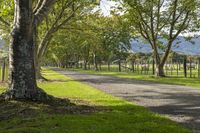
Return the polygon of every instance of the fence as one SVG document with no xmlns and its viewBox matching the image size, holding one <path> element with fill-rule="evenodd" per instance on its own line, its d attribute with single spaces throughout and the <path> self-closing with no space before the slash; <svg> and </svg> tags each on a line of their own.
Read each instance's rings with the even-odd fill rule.
<svg viewBox="0 0 200 133">
<path fill-rule="evenodd" d="M 200 78 L 200 60 L 190 60 L 178 59 L 180 60 L 167 61 L 167 62 L 164 67 L 164 71 L 166 76 L 179 77 L 185 77 L 196 78 Z M 127 62 L 121 62 L 120 65 L 116 63 L 115 63 L 108 65 L 104 63 L 103 63 L 100 65 L 98 65 L 99 71 L 104 71 L 117 72 L 121 71 L 122 72 L 131 72 L 136 74 L 147 75 L 154 75 L 156 70 L 156 64 L 152 61 L 146 61 L 142 60 L 144 61 L 137 61 L 133 63 Z M 80 68 L 84 69 L 84 65 L 83 64 L 79 64 L 79 65 L 70 66 L 73 68 Z M 90 64 L 88 64 L 87 67 L 87 69 L 94 69 L 94 65 Z"/>
</svg>

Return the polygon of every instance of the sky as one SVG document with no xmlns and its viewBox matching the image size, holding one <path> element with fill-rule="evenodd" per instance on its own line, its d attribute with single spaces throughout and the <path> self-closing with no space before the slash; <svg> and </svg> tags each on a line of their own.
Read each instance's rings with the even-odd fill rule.
<svg viewBox="0 0 200 133">
<path fill-rule="evenodd" d="M 115 5 L 115 2 L 107 0 L 101 0 L 100 5 L 103 15 L 107 16 L 111 15 L 110 14 L 111 7 Z"/>
</svg>

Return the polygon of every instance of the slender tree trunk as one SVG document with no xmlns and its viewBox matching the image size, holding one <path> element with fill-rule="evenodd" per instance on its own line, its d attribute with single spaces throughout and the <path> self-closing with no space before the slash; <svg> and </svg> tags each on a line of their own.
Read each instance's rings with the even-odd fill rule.
<svg viewBox="0 0 200 133">
<path fill-rule="evenodd" d="M 131 61 L 132 68 L 132 72 L 135 72 L 135 61 Z"/>
<path fill-rule="evenodd" d="M 119 67 L 119 72 L 121 72 L 121 60 L 120 58 L 118 63 Z"/>
<path fill-rule="evenodd" d="M 84 70 L 87 70 L 87 61 L 85 59 L 84 64 Z"/>
<path fill-rule="evenodd" d="M 152 74 L 155 75 L 155 60 L 153 58 L 152 65 Z"/>
<path fill-rule="evenodd" d="M 110 61 L 109 60 L 107 61 L 108 71 L 110 71 Z"/>
<path fill-rule="evenodd" d="M 97 57 L 95 53 L 94 52 L 93 57 L 94 67 L 95 71 L 96 71 L 100 70 L 98 68 Z"/>
</svg>

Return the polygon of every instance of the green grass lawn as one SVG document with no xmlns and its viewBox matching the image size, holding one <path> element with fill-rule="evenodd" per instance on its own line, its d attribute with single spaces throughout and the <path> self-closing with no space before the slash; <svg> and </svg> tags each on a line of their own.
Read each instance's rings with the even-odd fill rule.
<svg viewBox="0 0 200 133">
<path fill-rule="evenodd" d="M 200 87 L 200 78 L 191 78 L 175 77 L 166 77 L 162 78 L 156 77 L 152 75 L 145 75 L 129 72 L 117 72 L 101 71 L 87 70 L 77 69 L 73 69 L 73 71 L 76 71 L 84 73 L 95 74 L 111 76 L 123 78 L 127 78 L 132 79 L 141 80 L 154 82 L 168 84 L 180 85 L 187 86 L 196 87 Z"/>
<path fill-rule="evenodd" d="M 48 79 L 52 81 L 40 83 L 39 82 L 39 86 L 47 92 L 47 93 L 57 97 L 65 98 L 69 98 L 77 104 L 76 106 L 85 105 L 96 108 L 100 108 L 99 112 L 91 113 L 75 113 L 75 114 L 59 112 L 60 110 L 52 112 L 46 112 L 42 109 L 50 105 L 29 102 L 17 101 L 4 102 L 0 102 L 0 132 L 5 133 L 13 132 L 20 133 L 48 133 L 46 132 L 53 133 L 188 133 L 193 132 L 177 124 L 166 118 L 162 117 L 157 114 L 153 113 L 142 107 L 135 105 L 124 100 L 107 94 L 94 88 L 89 86 L 73 80 L 70 78 L 52 71 L 48 70 L 44 70 L 43 75 Z M 6 115 L 10 116 L 10 114 L 14 114 L 13 116 L 7 119 L 2 119 Z M 1 87 L 0 92 L 5 91 Z"/>
</svg>

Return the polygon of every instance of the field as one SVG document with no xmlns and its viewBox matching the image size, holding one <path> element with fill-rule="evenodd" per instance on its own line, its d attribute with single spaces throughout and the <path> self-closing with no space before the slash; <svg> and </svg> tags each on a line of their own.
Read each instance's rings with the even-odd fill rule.
<svg viewBox="0 0 200 133">
<path fill-rule="evenodd" d="M 184 78 L 183 76 L 179 75 L 179 77 L 175 76 L 167 76 L 162 78 L 158 77 L 153 76 L 155 75 L 149 74 L 143 74 L 136 72 L 125 71 L 125 70 L 122 72 L 114 71 L 110 71 L 104 70 L 104 72 L 102 68 L 102 71 L 87 70 L 79 69 L 71 69 L 69 70 L 77 71 L 85 73 L 94 74 L 106 75 L 111 76 L 123 78 L 135 79 L 136 80 L 141 80 L 154 82 L 168 84 L 173 84 L 187 86 L 196 87 L 200 87 L 200 78 Z"/>
</svg>

